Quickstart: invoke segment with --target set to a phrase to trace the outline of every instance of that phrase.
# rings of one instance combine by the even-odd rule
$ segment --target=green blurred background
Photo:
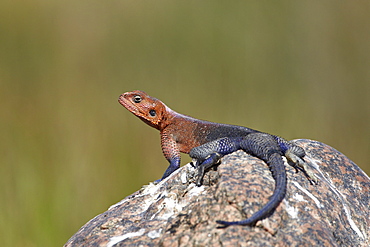
[[[314,139],[329,144],[345,154],[369,174],[370,130],[370,1],[364,1],[99,1],[57,1],[43,0],[19,1],[1,0],[0,5],[0,177],[0,234],[4,246],[61,246],[86,222],[143,185],[160,177],[168,165],[161,152],[158,132],[147,126],[117,103],[120,93],[137,89],[143,90],[160,99],[176,111],[202,119],[246,126],[282,136],[288,139],[303,138]]]

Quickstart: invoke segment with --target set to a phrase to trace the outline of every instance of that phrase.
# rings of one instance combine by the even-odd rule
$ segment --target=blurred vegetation
[[[160,177],[167,166],[160,149],[158,132],[141,122],[117,103],[118,96],[123,92],[138,89],[143,90],[160,99],[175,110],[195,117],[212,121],[242,125],[283,136],[289,139],[302,138],[314,139],[329,144],[345,154],[369,174],[370,132],[370,1],[364,1],[241,1],[237,2],[215,1],[50,1],[43,0],[18,1],[2,0],[0,4],[0,133],[1,140],[0,174],[0,232],[4,246],[61,246],[86,222],[143,185]]]

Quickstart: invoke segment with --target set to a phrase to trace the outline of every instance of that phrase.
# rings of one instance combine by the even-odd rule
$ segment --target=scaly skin
[[[201,186],[204,173],[207,169],[219,163],[222,157],[240,149],[265,161],[269,167],[275,180],[275,189],[268,203],[257,212],[247,219],[233,222],[221,221],[216,221],[224,226],[235,225],[255,225],[256,222],[264,218],[278,206],[283,199],[286,193],[287,182],[284,162],[281,156],[286,156],[289,161],[291,161],[303,170],[311,182],[316,182],[314,175],[307,170],[307,166],[303,159],[305,153],[303,149],[282,138],[245,127],[233,125],[215,123],[196,119],[185,115],[180,114],[172,110],[159,100],[150,96],[142,91],[133,91],[122,94],[119,98],[119,103],[132,113],[138,117],[144,122],[160,131],[162,151],[165,157],[170,163],[161,180],[167,177],[180,167],[180,152],[189,154],[196,162],[196,166],[198,169],[197,186]]]

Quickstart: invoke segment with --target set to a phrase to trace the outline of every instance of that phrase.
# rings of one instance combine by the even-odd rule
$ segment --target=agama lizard
[[[284,162],[281,156],[284,156],[295,165],[299,167],[312,182],[316,182],[314,175],[307,170],[307,165],[303,159],[305,152],[302,148],[282,138],[245,127],[240,126],[216,123],[200,120],[184,115],[178,113],[172,110],[159,100],[150,96],[142,91],[133,91],[122,94],[119,98],[119,103],[136,116],[149,125],[160,130],[162,151],[165,157],[170,163],[161,180],[167,177],[180,167],[180,152],[189,154],[189,156],[195,160],[195,166],[198,169],[197,186],[201,186],[203,177],[206,170],[215,165],[220,163],[220,159],[224,156],[233,152],[241,149],[250,154],[257,157],[266,162],[270,169],[275,180],[275,188],[273,194],[267,204],[249,218],[239,221],[230,222],[226,221],[218,220],[217,223],[227,226],[232,225],[255,225],[256,222],[266,217],[278,206],[285,196],[287,187],[287,180]]]

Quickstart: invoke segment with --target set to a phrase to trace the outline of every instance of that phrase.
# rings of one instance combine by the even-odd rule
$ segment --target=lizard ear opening
[[[153,117],[157,116],[156,115],[156,111],[152,109],[152,110],[149,111],[149,114]]]

